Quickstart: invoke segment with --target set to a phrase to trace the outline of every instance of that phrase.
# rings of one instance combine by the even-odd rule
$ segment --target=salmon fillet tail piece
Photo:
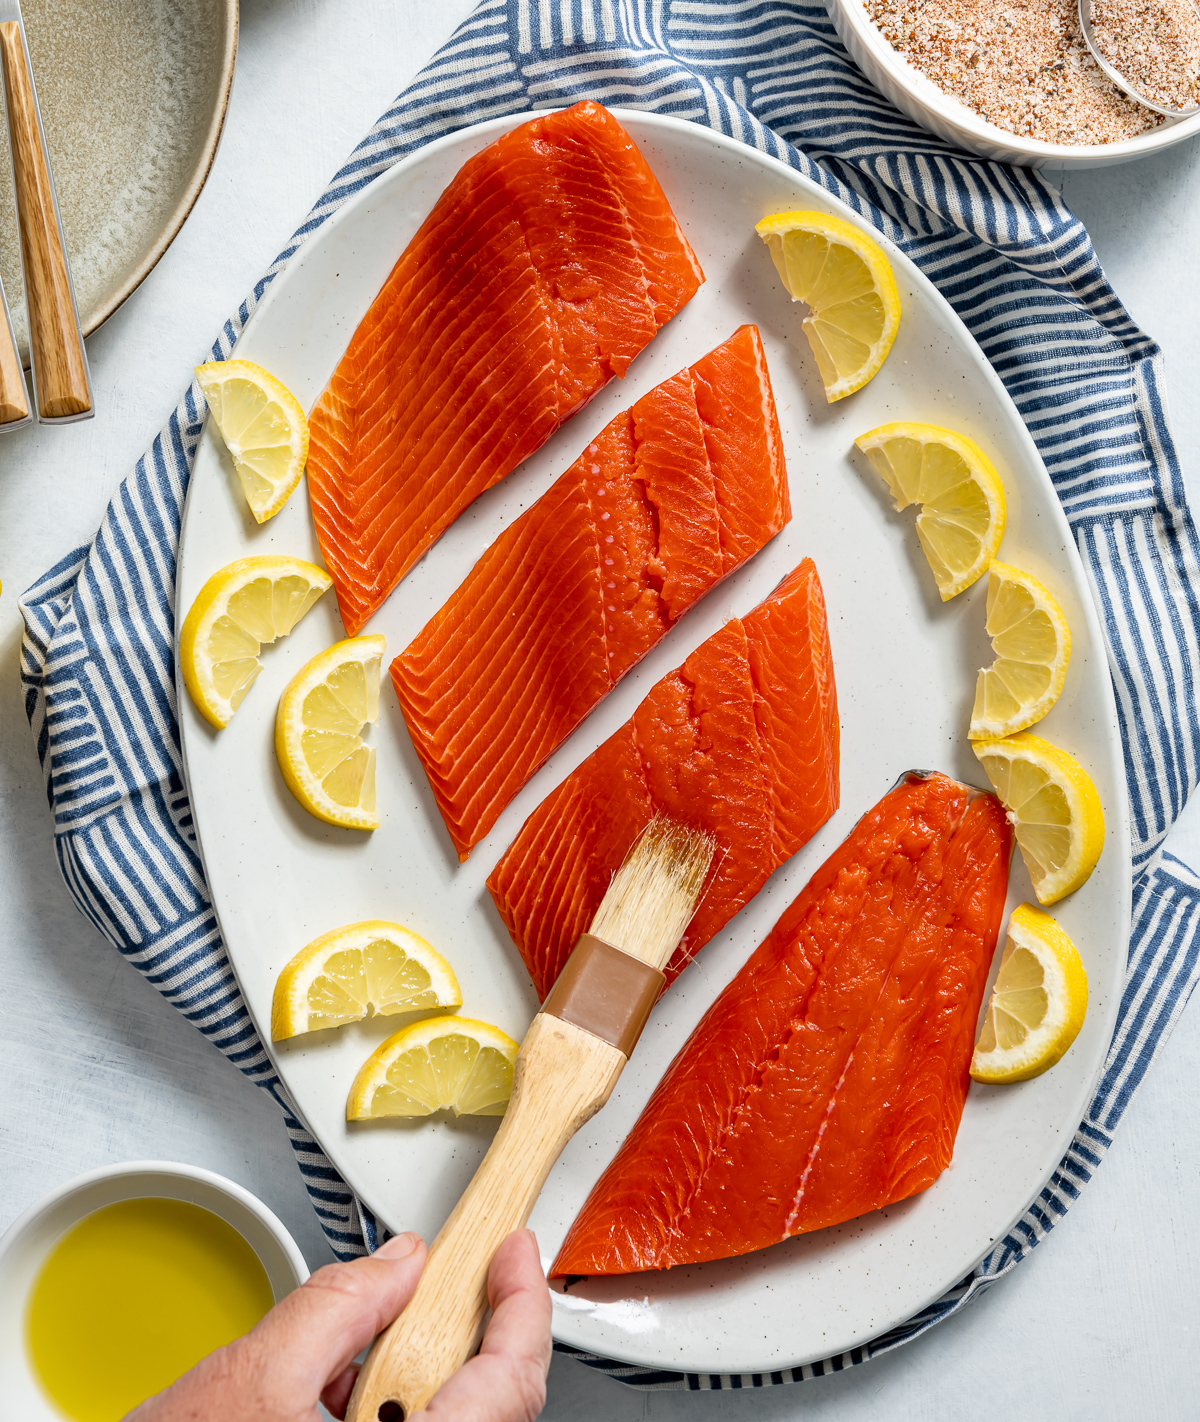
[[[813,561],[806,559],[767,599],[743,619],[730,621],[652,688],[632,717],[534,810],[488,880],[488,888],[542,999],[546,996],[636,837],[659,810],[710,832],[717,842],[717,854],[697,912],[666,970],[668,982],[755,895],[775,869],[798,850],[838,807],[839,732],[833,667],[821,587]]]
[[[587,101],[525,123],[488,146],[464,165],[401,255],[311,412],[308,483],[318,538],[348,634],[356,635],[410,568],[477,496],[515,468],[631,361],[696,292],[704,276],[654,175],[626,131],[602,106]]]
[[[783,448],[765,357],[757,328],[748,324],[695,365],[661,384],[608,424],[553,486],[493,543],[458,590],[392,665],[392,678],[413,741],[460,859],[464,860],[531,775],[690,606],[773,537],[791,519]]]
[[[1000,802],[938,774],[911,773],[870,812],[812,879],[694,1030],[571,1227],[551,1275],[616,1275],[738,1255],[864,1214],[927,1189],[950,1162],[967,1089],[977,1019],[1003,915],[1012,835]]]

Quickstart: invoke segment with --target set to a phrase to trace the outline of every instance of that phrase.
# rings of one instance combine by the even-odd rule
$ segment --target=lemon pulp
[[[388,1074],[388,1080],[377,1087],[372,1104],[373,1115],[422,1115],[450,1106],[458,1114],[501,1114],[511,1091],[512,1066],[501,1052],[460,1033],[434,1039],[427,1047],[404,1054]]]
[[[306,996],[309,1031],[365,1018],[372,1009],[383,1016],[392,1011],[416,1011],[448,1005],[440,1002],[429,971],[421,961],[393,952],[393,945],[383,938],[372,939],[361,949],[342,950],[325,960],[323,973],[309,986]]]
[[[1039,959],[1026,947],[1016,947],[1006,956],[1002,980],[998,983],[980,1034],[979,1049],[984,1054],[998,1050],[1009,1051],[1025,1042],[1030,1032],[1040,1026],[1046,1015],[1049,1000],[1045,985],[1045,971]]]
[[[1063,611],[1052,595],[1036,578],[1012,566],[993,560],[988,570],[987,629],[996,657],[993,665],[979,672],[969,735],[972,740],[1003,737],[1027,728],[1045,716],[1061,695],[1069,663],[1071,636]]]
[[[318,818],[341,827],[374,830],[379,824],[375,793],[375,752],[362,741],[360,731],[377,716],[381,659],[386,643],[381,635],[368,635],[341,641],[308,662],[286,687],[277,712],[275,742],[277,759],[286,784],[297,801]]]
[[[35,1372],[48,1395],[74,1422],[116,1422],[135,1406],[172,1383],[207,1354],[249,1331],[275,1302],[264,1267],[242,1235],[213,1213],[187,1201],[147,1198],[112,1203],[81,1220],[53,1248],[33,1285],[26,1316],[27,1344]]]
[[[897,512],[915,503],[921,505],[915,528],[943,601],[949,600],[981,577],[998,552],[1006,521],[1006,503],[1002,482],[989,458],[972,439],[942,427],[920,422],[904,421],[881,426],[858,437],[855,442],[888,486]]]
[[[518,1044],[500,1029],[483,1022],[448,1015],[409,1025],[386,1040],[365,1062],[352,1085],[347,1105],[347,1120],[358,1120],[389,1116],[423,1117],[448,1108],[458,1115],[503,1115],[511,1093]]]

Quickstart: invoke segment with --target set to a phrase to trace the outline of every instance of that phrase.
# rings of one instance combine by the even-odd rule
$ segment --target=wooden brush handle
[[[55,209],[49,166],[37,113],[32,80],[19,24],[11,20],[0,24],[0,59],[3,70],[23,257],[32,360],[39,416],[45,419],[62,419],[81,415],[92,409],[86,362],[72,298],[61,231]]]
[[[433,1244],[415,1294],[400,1317],[376,1339],[360,1373],[346,1413],[347,1422],[376,1422],[381,1405],[396,1402],[410,1418],[476,1350],[487,1308],[487,1276],[492,1257],[507,1235],[525,1224],[549,1171],[572,1136],[607,1100],[627,1060],[623,1051],[574,1024],[542,1012],[534,1020],[518,1053],[511,1101],[492,1145],[471,1182]]]
[[[26,419],[29,414],[29,404],[21,364],[6,311],[0,311],[0,428]]]

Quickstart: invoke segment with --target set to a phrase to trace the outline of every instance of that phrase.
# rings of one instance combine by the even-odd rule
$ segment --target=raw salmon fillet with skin
[[[631,361],[697,290],[704,276],[653,173],[620,123],[596,103],[588,102],[522,124],[465,163],[392,269],[311,413],[308,483],[317,534],[347,632],[355,636],[416,561],[476,497],[515,468]]]
[[[837,808],[839,789],[839,731],[833,669],[821,588],[813,561],[806,559],[767,599],[744,618],[730,621],[652,688],[629,721],[593,753],[535,810],[488,879],[488,888],[542,999],[546,996],[581,933],[587,929],[614,873],[639,834],[658,811],[713,833],[718,850],[697,912],[666,969],[667,982],[757,893],[772,872],[804,844]]]
[[[791,519],[783,447],[758,329],[745,325],[697,364],[668,379],[613,419],[555,484],[494,542],[451,598],[391,666],[393,682],[412,738],[460,860],[464,860],[531,775],[692,604],[759,549]]]
[[[861,1215],[927,1189],[950,1162],[967,1089],[976,1024],[1003,915],[1011,850],[1011,829],[1000,802],[939,774],[912,774],[882,799],[815,875],[697,1026],[580,1212],[552,1268],[553,1276],[629,1273],[734,1256]]]

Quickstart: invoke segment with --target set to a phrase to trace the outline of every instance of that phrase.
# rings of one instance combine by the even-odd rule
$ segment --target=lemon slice
[[[347,1120],[361,1120],[389,1116],[425,1116],[446,1108],[458,1114],[502,1116],[510,1096],[518,1044],[500,1029],[480,1021],[446,1015],[415,1023],[390,1036],[365,1062],[352,1085],[347,1104]]]
[[[279,1040],[360,1020],[371,1014],[385,1015],[462,1005],[461,990],[449,962],[424,939],[398,923],[370,919],[326,932],[302,949],[282,970],[273,995],[271,1023],[272,1040]]]
[[[950,599],[982,577],[999,549],[1005,526],[1006,506],[1003,485],[991,461],[970,438],[938,426],[915,422],[899,422],[881,426],[857,438],[856,443],[888,486],[898,511],[914,503],[922,505],[916,520],[917,535],[932,570],[943,602]]]
[[[283,555],[266,555],[237,560],[215,573],[204,585],[192,605],[182,627],[179,644],[180,667],[188,690],[199,712],[217,729],[226,727],[263,667],[257,658],[261,647],[289,633],[332,583],[328,573],[310,562]]]
[[[999,971],[971,1063],[970,1076],[977,1081],[989,1083],[1017,1082],[1037,1076],[1055,1064],[1072,1045],[1084,1021],[1088,1002],[1088,982],[1080,956],[1071,939],[1049,915],[1027,903],[1012,911]]]
[[[834,402],[861,388],[879,371],[894,342],[900,318],[900,300],[891,266],[881,247],[858,228],[841,219],[817,212],[785,212],[766,217],[755,228],[767,245],[780,278],[794,301],[804,301],[811,309],[802,326],[813,352],[824,384],[827,401]]]
[[[280,511],[298,483],[305,466],[309,442],[309,428],[303,409],[288,389],[265,369],[249,361],[233,359],[196,366],[195,375],[210,411],[231,456],[253,515],[260,524]]]
[[[349,828],[376,829],[379,823],[375,795],[375,751],[364,744],[360,734],[365,724],[376,720],[381,662],[386,643],[382,635],[374,634],[343,640],[310,660],[287,686],[280,701],[276,721],[275,746],[280,770],[291,793],[310,813],[331,824]]]
[[[971,739],[1004,737],[1028,727],[1044,717],[1062,694],[1070,656],[1071,636],[1067,621],[1057,601],[1038,579],[1014,567],[994,560],[989,569],[986,628],[997,656],[992,666],[979,671],[969,735]]]
[[[1078,889],[1090,875],[1103,849],[1105,825],[1101,802],[1091,778],[1071,755],[1030,732],[1022,732],[1006,738],[974,741],[972,747],[1007,812],[1039,902],[1048,906]]]

